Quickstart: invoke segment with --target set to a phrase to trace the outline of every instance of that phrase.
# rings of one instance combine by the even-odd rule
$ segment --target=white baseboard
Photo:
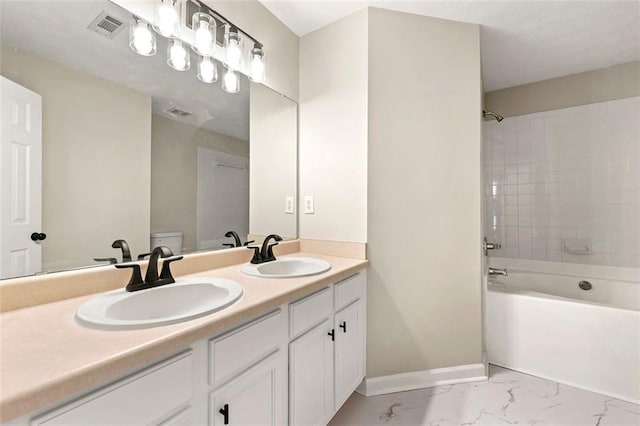
[[[487,372],[485,363],[472,364],[403,373],[370,378],[366,378],[361,384],[356,391],[360,394],[366,396],[371,396],[399,392],[431,387],[454,384],[488,380]]]

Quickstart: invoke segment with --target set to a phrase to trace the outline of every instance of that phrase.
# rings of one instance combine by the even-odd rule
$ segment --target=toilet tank
[[[153,248],[160,246],[166,246],[172,251],[174,255],[182,254],[183,232],[177,231],[170,232],[161,232],[151,233],[150,244],[150,249],[153,250]]]

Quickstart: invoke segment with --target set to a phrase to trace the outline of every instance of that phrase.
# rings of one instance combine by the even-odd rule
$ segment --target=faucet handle
[[[117,264],[118,262],[116,258],[94,258],[93,260],[97,262],[109,262],[109,264]]]
[[[175,256],[163,259],[163,264],[160,276],[160,280],[167,281],[167,283],[175,283],[175,279],[172,275],[170,268],[170,263],[184,259],[182,255],[178,255],[180,256]]]
[[[252,264],[258,264],[263,263],[263,259],[261,253],[261,247],[259,246],[247,246],[248,249],[253,249],[254,253],[252,258],[250,262]]]
[[[129,291],[134,291],[137,286],[144,284],[141,273],[141,269],[139,264],[133,264],[130,263],[126,264],[115,264],[114,266],[119,269],[123,269],[132,268],[132,274],[128,284],[127,283],[126,290]]]

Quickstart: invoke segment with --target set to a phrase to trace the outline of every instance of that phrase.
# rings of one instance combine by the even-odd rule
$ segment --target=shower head
[[[483,117],[489,116],[493,117],[498,121],[496,122],[501,122],[504,118],[504,117],[496,113],[489,111],[484,111],[483,109]]]

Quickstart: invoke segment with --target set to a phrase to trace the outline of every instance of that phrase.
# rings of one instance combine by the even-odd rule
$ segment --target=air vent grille
[[[92,22],[87,28],[93,31],[110,39],[112,39],[125,28],[124,21],[109,14],[105,11],[102,11]]]
[[[176,117],[185,117],[191,115],[191,113],[183,110],[173,107],[165,111],[169,114]]]

